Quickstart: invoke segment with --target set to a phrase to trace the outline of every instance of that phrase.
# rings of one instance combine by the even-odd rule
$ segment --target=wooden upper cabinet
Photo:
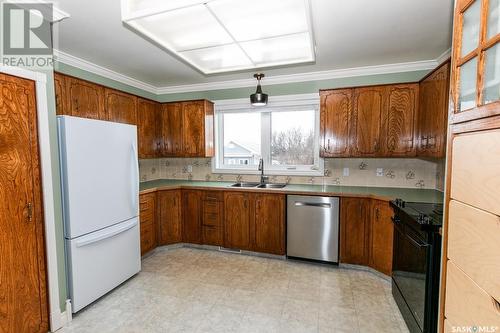
[[[251,226],[250,195],[249,193],[228,191],[224,193],[224,229],[225,247],[230,248],[246,250],[250,250],[252,245],[251,238]]]
[[[110,121],[129,124],[137,125],[137,97],[123,92],[112,89],[105,88],[105,108],[107,115],[107,119]]]
[[[341,198],[340,217],[340,231],[341,235],[340,246],[340,261],[343,263],[363,265],[368,265],[369,261],[370,246],[369,231],[369,223],[368,219],[369,215],[370,203],[370,199],[350,198]]]
[[[159,104],[149,100],[138,98],[137,102],[138,134],[139,158],[153,158],[158,156],[159,150],[159,141],[158,136],[159,128],[157,128],[157,120],[159,116]]]
[[[158,216],[158,241],[159,245],[165,245],[178,243],[182,242],[182,207],[181,192],[178,190],[170,190],[166,191],[159,191],[157,196]]]
[[[66,76],[58,73],[54,73],[54,89],[55,93],[56,113],[58,115],[68,115],[67,105]]]
[[[182,231],[183,237],[183,242],[189,243],[200,244],[202,240],[201,228],[202,218],[202,191],[194,190],[182,190],[182,203],[183,207],[182,210],[183,224]]]
[[[370,230],[369,234],[371,239],[370,256],[369,264],[373,268],[387,275],[391,275],[392,271],[393,241],[393,237],[394,227],[391,218],[393,215],[393,211],[388,202],[377,200],[372,200],[372,209],[370,218],[371,222]]]
[[[280,255],[285,255],[285,196],[278,194],[255,194],[255,204],[254,237],[254,245],[253,249],[258,252],[263,252]]]
[[[182,127],[183,129],[182,120],[182,103],[172,102],[174,103],[166,103],[162,105],[161,116],[161,155],[164,157],[168,157],[181,156],[183,152],[182,147]]]
[[[373,86],[354,89],[354,105],[352,123],[352,132],[351,132],[353,155],[359,157],[380,155],[382,149],[381,138],[386,102],[386,86]]]
[[[416,146],[415,142],[416,136],[416,128],[418,105],[418,84],[404,84],[402,85],[392,85],[387,87],[387,113],[385,121],[386,129],[383,136],[383,154],[387,156],[398,157],[404,157],[415,156],[416,152]]]
[[[352,111],[352,103],[353,89],[340,89],[338,90],[329,90],[320,92],[321,103],[320,124],[320,157],[348,157],[350,153],[349,146],[349,134]]]
[[[89,82],[71,77],[66,77],[67,93],[67,110],[65,114],[77,117],[106,120],[104,96],[104,87]]]
[[[182,102],[182,127],[183,133],[182,137],[183,151],[183,155],[187,157],[209,157],[213,156],[213,104],[205,100],[201,100],[199,101],[194,101]]]
[[[431,157],[440,158],[445,156],[448,111],[449,91],[449,62],[446,62],[430,74],[420,82],[419,109],[417,140],[418,144],[417,151],[417,155],[421,157]]]

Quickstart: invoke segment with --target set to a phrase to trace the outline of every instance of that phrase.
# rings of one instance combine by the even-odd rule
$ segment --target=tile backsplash
[[[325,176],[270,176],[270,182],[288,182],[294,184],[304,184],[358,186],[393,187],[436,189],[442,190],[444,175],[444,161],[433,161],[417,159],[399,158],[387,159],[379,158],[361,159],[363,158],[333,159],[325,159]],[[212,173],[211,158],[162,158],[160,159],[145,159],[139,161],[141,181],[160,179],[177,179],[215,181],[258,181],[259,175],[222,174]]]

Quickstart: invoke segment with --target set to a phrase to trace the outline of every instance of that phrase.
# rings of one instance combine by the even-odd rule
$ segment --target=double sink
[[[270,189],[279,189],[283,188],[287,185],[285,184],[269,183],[249,182],[240,182],[229,185],[229,187],[244,188],[251,188]]]

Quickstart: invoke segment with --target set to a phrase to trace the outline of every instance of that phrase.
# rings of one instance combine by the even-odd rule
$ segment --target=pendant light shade
[[[267,105],[268,99],[268,95],[262,92],[260,81],[265,75],[262,73],[257,73],[253,75],[258,81],[258,83],[257,88],[255,93],[250,95],[250,100],[252,105],[255,106],[263,106]]]

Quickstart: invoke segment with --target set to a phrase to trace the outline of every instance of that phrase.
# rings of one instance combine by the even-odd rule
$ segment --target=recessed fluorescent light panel
[[[174,53],[205,74],[209,74],[285,65],[311,62],[315,61],[314,42],[311,24],[311,17],[309,0],[137,0],[122,0],[122,21],[150,39]]]

